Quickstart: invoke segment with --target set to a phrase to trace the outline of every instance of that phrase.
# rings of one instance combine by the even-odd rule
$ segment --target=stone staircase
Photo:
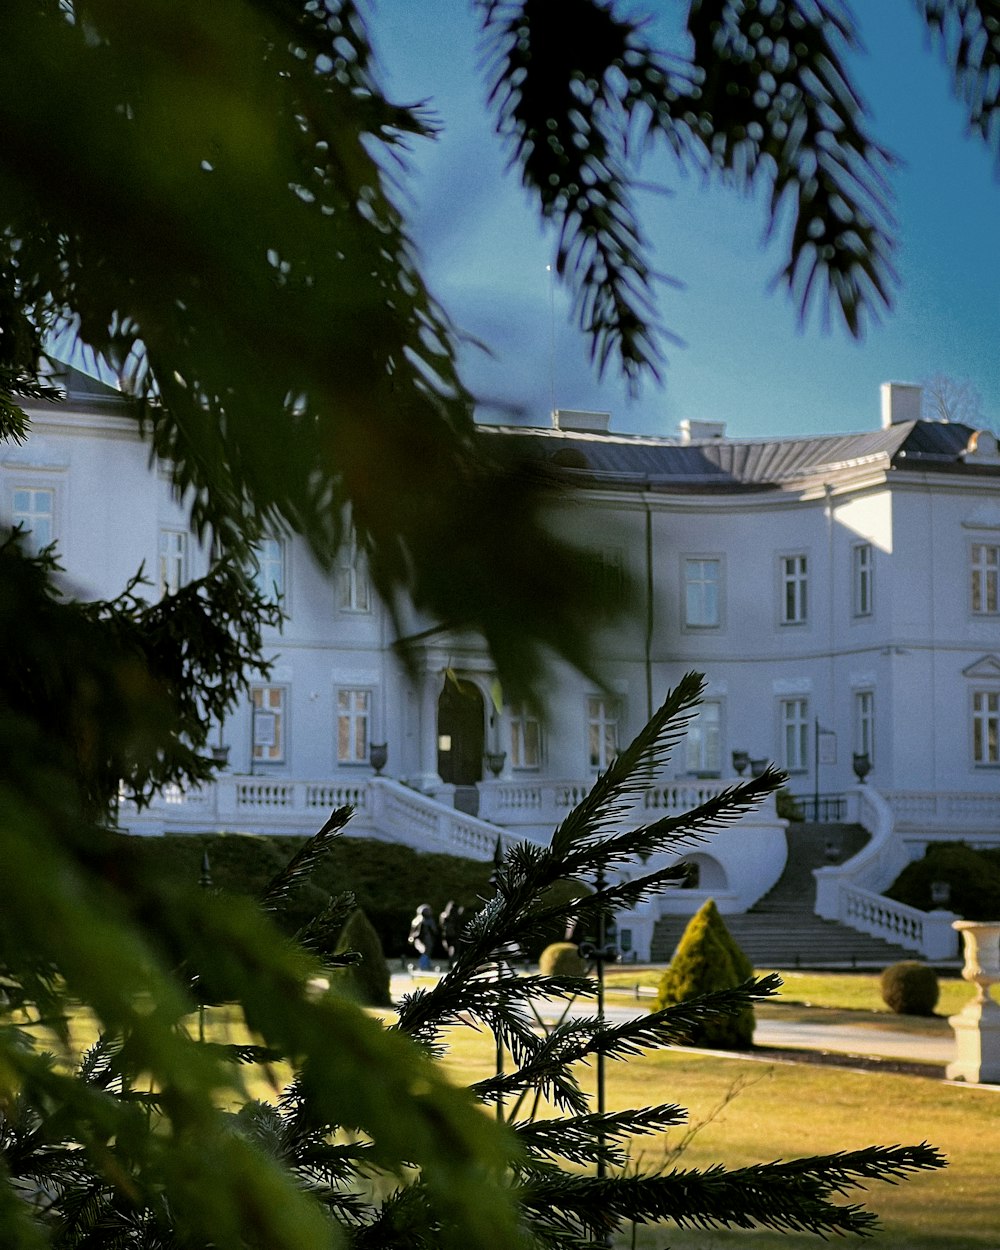
[[[835,922],[822,919],[814,914],[815,886],[812,870],[831,862],[826,853],[829,843],[839,848],[834,862],[841,862],[858,852],[868,841],[868,834],[861,826],[805,822],[790,824],[787,830],[789,853],[785,870],[776,885],[748,913],[723,917],[728,929],[756,968],[815,968],[828,967],[880,969],[899,960],[918,957],[911,951],[861,933]],[[666,916],[656,923],[651,948],[653,962],[669,962],[686,925],[687,917]]]

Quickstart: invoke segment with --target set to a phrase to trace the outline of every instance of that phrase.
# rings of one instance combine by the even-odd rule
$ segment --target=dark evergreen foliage
[[[148,1011],[122,1017],[85,1058],[73,1081],[27,1047],[7,1051],[21,1088],[0,1114],[0,1151],[12,1186],[5,1198],[11,1247],[35,1249],[49,1232],[56,1246],[177,1247],[326,1246],[336,1225],[356,1247],[473,1246],[599,1247],[627,1222],[860,1233],[873,1227],[872,1213],[838,1200],[855,1187],[941,1165],[940,1156],[927,1145],[881,1148],[740,1169],[641,1174],[629,1163],[629,1140],[678,1124],[684,1113],[673,1103],[596,1115],[579,1078],[579,1064],[598,1058],[611,1062],[684,1039],[719,1017],[737,1017],[780,984],[775,976],[721,988],[625,1022],[609,1024],[598,1015],[568,1018],[539,1032],[532,1001],[594,994],[592,980],[559,974],[517,977],[503,955],[559,916],[587,923],[650,895],[678,878],[674,870],[619,876],[638,856],[702,837],[738,818],[782,781],[774,771],[741,783],[688,813],[629,829],[622,817],[669,755],[699,698],[700,682],[689,676],[556,831],[549,846],[515,846],[494,871],[494,891],[472,918],[451,969],[435,985],[404,997],[395,1026],[385,1031],[334,997],[309,997],[313,964],[292,946],[275,950],[264,916],[204,894],[178,918],[205,1001],[230,1001],[233,989],[265,1048],[190,1044],[178,1019],[172,1032],[189,1073],[236,1072],[241,1064],[287,1058],[297,1066],[294,1080],[274,1104],[246,1102],[235,1116],[200,1113],[196,1157],[213,1169],[211,1194],[180,1167],[176,1143],[163,1150],[166,1129],[196,1109],[171,1078],[168,1058],[149,1055]],[[493,1108],[505,1126],[474,1112],[459,1092],[447,1090],[432,1064],[406,1045],[406,1035],[428,1054],[438,1053],[457,1022],[492,1032],[505,1052],[504,1064],[472,1086],[472,1098]],[[328,852],[344,822],[340,812],[263,889],[262,907],[273,907]],[[553,904],[550,886],[571,876],[607,884],[582,898]],[[76,1116],[68,1122],[45,1113],[72,1090]],[[311,1030],[330,1029],[338,1042],[328,1062]],[[277,1019],[268,998],[277,994],[287,1014]],[[251,964],[241,971],[237,930]],[[539,1116],[538,1096],[547,1099],[555,1114]],[[217,944],[228,918],[224,959]],[[161,1076],[148,1085],[150,1062]]]
[[[975,848],[963,843],[930,843],[921,859],[908,864],[885,892],[888,897],[924,911],[929,911],[940,905],[933,899],[932,886],[937,882],[944,882],[949,888],[947,907],[965,919],[976,920],[993,920],[1000,914],[1000,849]]]
[[[498,442],[477,432],[455,360],[456,331],[426,288],[401,205],[399,152],[433,132],[427,112],[386,98],[361,7],[352,1],[203,0],[16,0],[0,10],[0,439],[24,438],[24,400],[52,393],[37,363],[51,329],[120,372],[137,401],[133,410],[190,506],[191,523],[218,556],[206,578],[151,606],[132,588],[112,603],[77,604],[63,594],[51,553],[29,558],[17,538],[0,537],[0,858],[3,864],[0,952],[7,1012],[1,1026],[0,1243],[21,1250],[45,1244],[317,1250],[341,1223],[357,1246],[516,1246],[526,1219],[537,1240],[589,1240],[635,1214],[712,1224],[864,1229],[869,1218],[830,1199],[862,1181],[937,1163],[927,1147],[891,1149],[701,1176],[593,1178],[551,1168],[554,1128],[502,1133],[398,1034],[435,1046],[442,1027],[467,1011],[512,1048],[518,1066],[474,1091],[494,1105],[541,1086],[569,1113],[557,1151],[564,1161],[621,1163],[616,1121],[596,1126],[564,1061],[679,1037],[709,1010],[745,1008],[751,988],[677,1006],[624,1033],[579,1021],[538,1040],[523,1006],[533,983],[487,975],[503,945],[547,941],[567,910],[544,895],[554,880],[613,870],[679,836],[697,840],[756,800],[773,778],[739,787],[683,819],[624,834],[617,825],[632,766],[641,786],[648,744],[688,705],[683,697],[541,850],[515,849],[452,970],[433,991],[404,1003],[399,1031],[388,1034],[344,1001],[309,996],[309,981],[326,966],[335,916],[301,926],[307,947],[286,940],[268,909],[118,863],[98,826],[120,795],[208,777],[204,735],[261,667],[259,627],[265,611],[241,571],[264,530],[300,533],[327,569],[350,520],[389,608],[411,601],[434,620],[481,630],[511,695],[536,693],[553,652],[590,673],[595,563],[552,536],[544,523],[551,483],[500,456]],[[557,264],[601,364],[616,360],[630,379],[655,369],[660,350],[649,260],[632,206],[633,154],[657,138],[678,163],[764,195],[787,252],[780,275],[800,309],[829,308],[854,332],[888,302],[893,284],[886,166],[843,61],[854,39],[849,7],[831,0],[780,0],[760,22],[757,4],[695,0],[680,55],[650,47],[646,28],[600,0],[478,0],[496,116],[528,188],[557,232]],[[995,159],[1000,149],[1000,57],[993,0],[918,0],[917,9],[950,69],[968,119]],[[296,1058],[300,1079],[278,1106],[222,1116],[215,1105],[239,1095],[238,1054],[198,1045],[184,1025],[197,1000],[237,1002],[263,1048]],[[75,1077],[53,1066],[8,1016],[22,1007],[63,1033],[67,998],[88,1003],[106,1036]],[[346,1178],[376,1162],[395,1177],[421,1176],[373,1207]],[[629,904],[660,881],[614,885],[574,907],[584,928],[604,906]],[[657,1118],[641,1112],[622,1131],[644,1131]]]
[[[709,898],[689,921],[671,961],[660,981],[656,1009],[661,1010],[713,992],[729,989],[745,983],[753,974],[753,967],[729,932],[713,900]],[[752,1005],[748,1004],[744,1009],[732,1015],[698,1021],[684,1040],[690,1045],[731,1049],[746,1049],[753,1045],[754,1017]]]

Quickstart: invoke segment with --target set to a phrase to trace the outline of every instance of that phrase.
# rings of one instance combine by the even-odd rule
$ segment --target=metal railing
[[[801,812],[803,820],[823,823],[841,823],[847,821],[848,806],[846,794],[841,793],[797,795],[791,796]]]

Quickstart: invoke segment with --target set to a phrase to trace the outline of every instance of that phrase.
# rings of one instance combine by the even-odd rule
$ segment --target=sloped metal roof
[[[687,443],[664,439],[517,427],[492,427],[494,431],[512,439],[517,450],[533,459],[541,459],[573,476],[611,484],[658,484],[684,490],[756,490],[786,486],[801,480],[865,465],[894,469],[966,469],[959,455],[966,448],[973,428],[957,423],[914,421],[864,433],[767,440],[716,439]]]

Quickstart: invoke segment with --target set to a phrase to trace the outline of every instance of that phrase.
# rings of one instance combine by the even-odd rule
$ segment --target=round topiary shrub
[[[937,975],[929,966],[918,961],[903,961],[890,966],[883,971],[880,981],[880,990],[885,1004],[896,1014],[927,1016],[933,1015],[939,996],[939,987]]]
[[[548,946],[542,951],[539,961],[539,973],[543,976],[584,976],[586,972],[586,964],[578,949],[577,945],[571,942],[556,942]]]
[[[331,985],[362,1005],[380,1007],[392,1005],[390,990],[391,975],[378,935],[362,909],[358,908],[349,917],[338,940],[335,953],[354,952],[361,956],[360,962],[336,969],[331,978]]]
[[[691,919],[679,943],[672,961],[661,978],[656,1011],[714,991],[736,987],[753,975],[752,965],[730,934],[713,900],[709,899]],[[688,1045],[727,1049],[747,1049],[753,1046],[754,1014],[751,1006],[732,1016],[718,1016],[693,1026],[684,1040]]]

